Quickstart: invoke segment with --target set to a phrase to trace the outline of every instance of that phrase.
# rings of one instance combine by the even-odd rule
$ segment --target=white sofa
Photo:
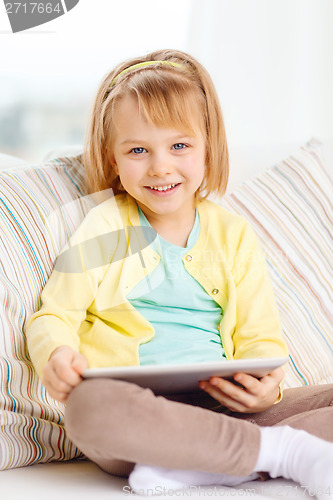
[[[45,392],[34,373],[25,348],[23,330],[27,316],[38,307],[39,294],[51,270],[56,255],[91,205],[90,198],[81,198],[83,174],[79,158],[67,157],[50,161],[50,157],[64,156],[55,152],[39,165],[32,166],[21,160],[0,154],[0,215],[5,216],[0,235],[0,304],[1,353],[0,434],[0,477],[1,493],[4,497],[32,499],[44,496],[50,500],[58,498],[83,500],[125,498],[132,495],[125,479],[109,476],[87,461],[78,459],[79,453],[66,438],[63,428],[62,405],[52,400]],[[231,148],[231,174],[228,194],[222,203],[229,208],[250,216],[265,250],[281,313],[284,332],[291,349],[291,360],[286,382],[288,386],[317,383],[333,382],[332,296],[333,270],[331,255],[322,257],[323,249],[333,243],[333,185],[326,173],[322,171],[322,156],[329,172],[333,175],[333,142],[320,147],[316,140],[301,150],[295,145],[276,145],[269,148]],[[245,483],[237,488],[217,487],[194,488],[187,492],[191,498],[201,498],[205,496],[308,499],[313,497],[301,486],[283,479]],[[313,242],[302,230],[304,224],[293,226],[295,211],[302,210],[301,203],[308,207],[307,221],[315,214]],[[302,263],[295,247],[289,246],[288,234],[291,240],[295,234],[302,253],[311,247],[316,267],[329,265],[324,273]],[[308,338],[321,361],[309,360],[301,349]],[[304,293],[306,297],[308,310],[314,313],[307,318],[299,304]],[[308,194],[297,179],[304,179],[306,174],[312,183]],[[294,276],[293,269],[298,265],[302,266],[302,280],[298,283],[299,269]],[[299,327],[293,323],[298,314],[303,332],[293,330]],[[262,205],[267,194],[269,211]],[[290,183],[292,192],[285,194]],[[294,196],[300,196],[293,205]],[[185,492],[177,492],[182,496],[186,496]],[[177,496],[169,492],[166,496]],[[319,280],[323,273],[325,280]]]

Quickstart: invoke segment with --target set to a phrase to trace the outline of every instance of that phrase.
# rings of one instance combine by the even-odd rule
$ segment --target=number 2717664
[[[62,13],[62,8],[59,2],[55,5],[49,2],[28,2],[30,3],[22,2],[7,2],[5,6],[7,14],[16,14],[20,13],[27,14],[43,14],[45,13],[50,14],[53,12],[60,14]]]

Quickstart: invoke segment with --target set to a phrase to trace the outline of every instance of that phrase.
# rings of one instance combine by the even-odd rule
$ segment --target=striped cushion
[[[268,169],[258,176],[245,182],[223,199],[222,204],[227,208],[244,215],[249,221],[256,232],[266,253],[267,261],[281,316],[283,331],[290,350],[290,362],[286,377],[286,386],[291,387],[333,382],[333,183],[324,167],[320,152],[320,146],[316,141],[312,141],[289,158]]]
[[[0,173],[0,327],[1,331],[0,350],[0,420],[1,424],[0,443],[0,469],[22,466],[38,462],[67,459],[78,456],[79,452],[66,437],[63,428],[63,406],[46,394],[29,360],[25,338],[22,332],[27,318],[40,304],[40,293],[52,269],[55,258],[70,235],[82,220],[87,208],[82,202],[82,174],[83,168],[79,157],[54,161],[38,166],[27,167],[23,166],[13,167]]]

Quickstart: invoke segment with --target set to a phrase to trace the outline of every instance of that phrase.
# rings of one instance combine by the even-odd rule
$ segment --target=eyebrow
[[[122,145],[137,143],[141,143],[144,141],[137,139],[128,139],[123,141],[119,144]]]
[[[120,145],[123,145],[137,143],[144,143],[148,141],[146,140],[141,139],[135,138],[137,139],[127,139],[121,142]],[[194,136],[188,135],[178,135],[170,138],[171,141],[183,140],[188,139],[193,139],[197,136],[193,135]]]

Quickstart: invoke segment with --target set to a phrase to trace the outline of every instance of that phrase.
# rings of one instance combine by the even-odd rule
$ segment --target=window
[[[4,10],[0,10],[0,27],[3,43],[0,53],[0,152],[17,156],[30,161],[39,161],[51,150],[82,144],[89,110],[99,83],[105,73],[121,60],[162,48],[186,49],[191,0],[170,0],[163,2],[152,0],[124,0],[117,2],[102,0],[95,2],[81,0],[77,6],[65,15],[39,27],[20,33],[12,34]]]

